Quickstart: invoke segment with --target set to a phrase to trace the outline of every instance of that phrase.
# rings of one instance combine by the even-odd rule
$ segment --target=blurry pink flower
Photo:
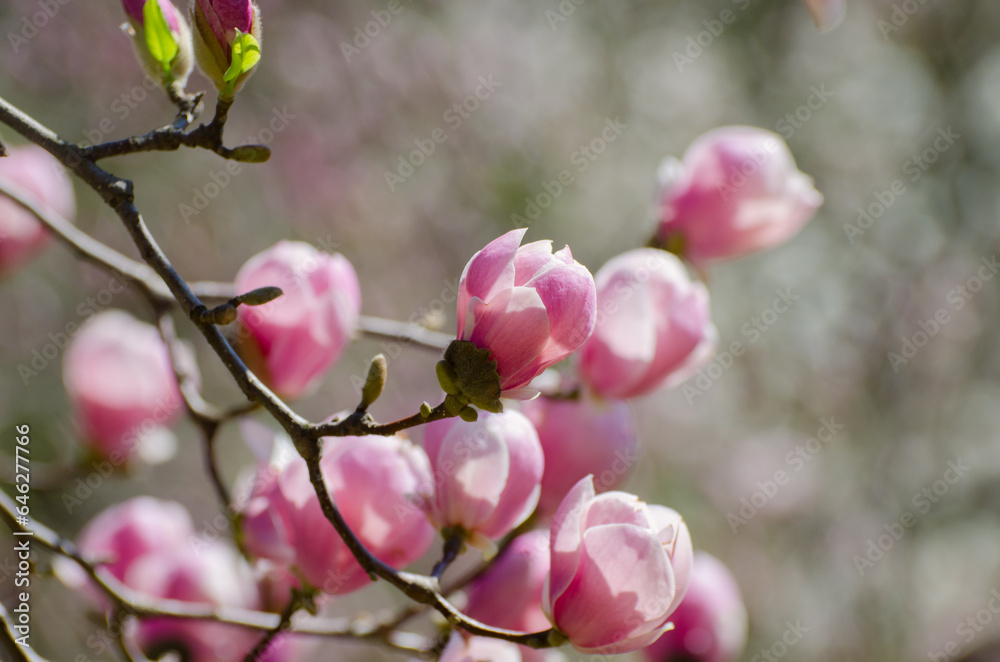
[[[451,637],[448,644],[442,652],[439,658],[440,662],[522,662],[521,649],[518,645],[498,639],[474,636],[467,637],[455,631]]]
[[[303,242],[281,241],[271,248],[251,258],[239,271],[234,282],[239,294],[268,285],[283,289],[283,295],[274,301],[258,306],[240,306],[238,319],[249,332],[249,338],[241,343],[245,359],[254,364],[254,356],[263,356],[262,364],[250,366],[269,387],[283,397],[296,398],[315,386],[325,371],[337,361],[358,325],[361,302],[360,286],[353,267],[343,255],[324,253]]]
[[[63,364],[63,381],[83,432],[84,441],[99,453],[117,464],[123,462],[143,438],[171,424],[183,410],[183,402],[166,347],[154,326],[139,321],[121,310],[109,310],[98,314],[82,326],[68,344]],[[197,371],[193,356],[183,350],[181,357],[190,371]]]
[[[75,214],[75,199],[71,182],[59,163],[41,147],[29,145],[9,148],[9,156],[0,158],[0,181],[16,186],[32,196],[45,208],[72,222]],[[12,272],[47,244],[50,238],[44,226],[29,211],[0,193],[0,275]]]
[[[805,0],[806,7],[812,15],[817,27],[821,32],[830,30],[838,26],[844,19],[846,12],[846,0]]]
[[[138,497],[106,510],[89,522],[79,534],[77,546],[84,558],[95,563],[131,589],[153,598],[165,598],[206,605],[256,609],[260,606],[258,591],[249,568],[233,550],[219,542],[196,538],[188,511],[179,504],[146,497]],[[227,662],[245,657],[259,638],[258,634],[238,627],[200,621],[153,618],[141,620],[125,633],[147,654],[156,658],[168,651],[178,651],[187,662]],[[58,572],[72,587],[89,586],[89,580],[76,565],[62,564]],[[261,659],[271,662],[288,659],[293,648],[283,638]],[[94,589],[86,591],[105,607],[103,595]]]
[[[90,521],[81,532],[77,541],[78,546],[88,558],[101,559],[103,568],[120,581],[126,582],[127,572],[138,558],[155,552],[180,554],[189,552],[188,541],[195,534],[191,519],[186,509],[180,504],[143,496],[108,508]]]
[[[536,650],[501,640],[492,638],[465,635],[456,631],[452,635],[440,658],[440,662],[565,662],[565,656],[556,650]]]
[[[708,291],[702,283],[691,280],[679,258],[658,249],[639,248],[612,258],[596,274],[599,313],[595,330],[580,352],[580,377],[598,394],[607,398],[631,398],[644,395],[662,386],[673,386],[688,378],[710,357],[717,335],[711,321]]]
[[[190,545],[180,553],[154,552],[139,558],[130,566],[128,586],[149,596],[217,607],[259,608],[259,595],[249,568],[234,550],[217,542],[208,543],[201,541],[193,554]],[[256,644],[260,637],[258,633],[234,626],[203,621],[162,618],[141,619],[131,635],[143,651],[155,658],[168,651],[178,651],[185,662],[226,662],[243,659]],[[287,639],[278,639],[259,660],[270,662],[289,659],[292,648]]]
[[[431,423],[425,427],[424,445],[433,471],[433,495],[425,494],[428,516],[439,529],[460,528],[472,545],[488,549],[492,547],[491,541],[502,537],[524,521],[533,511],[537,503],[544,466],[544,457],[535,429],[524,415],[514,410],[498,414],[482,412],[474,423],[452,418]]]
[[[471,341],[476,347],[488,349],[496,362],[503,397],[522,398],[534,396],[535,391],[526,388],[532,379],[548,367],[562,360],[578,349],[593,330],[595,317],[595,291],[593,278],[587,269],[574,260],[568,246],[552,255],[551,241],[537,241],[518,248],[526,229],[512,230],[491,242],[474,256],[466,266],[460,281],[457,308],[457,331],[459,340]]]
[[[712,130],[695,140],[685,152],[682,164],[670,158],[661,168],[659,241],[670,250],[686,257],[698,266],[712,260],[739,257],[783,243],[800,230],[822,204],[822,195],[814,188],[812,179],[798,170],[787,146],[779,135],[763,129],[744,126],[729,126]]]
[[[669,618],[683,597],[689,582],[693,554],[688,530],[679,514],[666,507],[648,505],[629,494],[618,492],[595,495],[592,477],[588,476],[574,486],[556,513],[551,532],[551,572],[544,606],[554,626],[566,635],[576,649],[586,654],[620,654],[643,648],[657,639],[669,625]]]
[[[468,588],[468,601],[463,611],[469,616],[485,624],[500,628],[528,633],[539,632],[552,627],[541,608],[545,585],[550,567],[549,534],[547,530],[535,530],[517,537],[492,564],[489,569]]]
[[[537,430],[545,457],[545,472],[542,479],[538,510],[545,515],[553,515],[572,486],[589,474],[595,475],[595,486],[599,492],[612,490],[622,483],[638,459],[638,441],[631,412],[626,402],[594,399],[585,394],[575,400],[566,400],[543,397],[522,404],[521,409]]]
[[[736,581],[724,564],[711,555],[698,551],[694,557],[690,583],[686,595],[671,617],[674,628],[643,651],[648,662],[734,662],[740,657],[747,640],[747,614]]]
[[[434,530],[420,509],[413,504],[420,487],[432,483],[430,467],[422,449],[399,437],[346,437],[329,440],[321,464],[329,494],[356,535],[376,557],[397,569],[416,561],[429,549],[434,537]],[[367,585],[369,578],[323,513],[310,481],[304,460],[297,457],[286,467],[276,472],[266,465],[260,467],[244,512],[243,529],[247,548],[255,555],[295,569],[315,588],[330,594],[346,594]]]

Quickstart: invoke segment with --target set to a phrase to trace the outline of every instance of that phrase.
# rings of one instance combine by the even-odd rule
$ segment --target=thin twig
[[[17,643],[18,636],[12,629],[12,618],[2,603],[0,604],[0,640],[3,644],[2,648],[6,649],[12,657],[12,662],[49,662],[37,653],[29,646],[23,646]]]
[[[431,576],[440,581],[445,571],[457,558],[461,551],[465,541],[465,534],[460,530],[457,531],[453,530],[445,536],[442,559],[432,568]]]
[[[154,303],[174,303],[170,293],[152,269],[117,252],[91,237],[68,221],[46,207],[30,192],[5,179],[0,179],[0,192],[32,213],[61,242],[80,258],[109,272],[123,281],[136,287],[143,294]]]
[[[94,162],[107,158],[149,151],[174,151],[183,146],[194,148],[202,148],[216,153],[224,158],[233,158],[235,150],[223,146],[223,132],[227,117],[234,100],[220,98],[217,102],[214,116],[211,122],[204,124],[189,132],[183,132],[194,120],[194,112],[186,113],[183,109],[174,123],[142,135],[79,148],[82,156]]]
[[[14,513],[15,503],[6,493],[0,491],[0,516],[12,531],[31,532],[33,541],[52,552],[74,561],[109,600],[115,610],[121,610],[130,617],[141,618],[165,617],[188,620],[202,620],[237,626],[250,630],[265,632],[275,628],[280,622],[279,614],[229,607],[218,607],[163,598],[155,599],[133,590],[85,559],[75,545],[44,525],[34,520],[27,524],[19,524]],[[428,643],[421,636],[398,632],[399,637],[387,637],[376,628],[361,629],[346,619],[325,619],[313,617],[290,628],[287,633],[335,638],[381,640],[391,647],[412,652],[422,651]],[[404,645],[397,642],[409,642]]]
[[[411,344],[434,351],[443,351],[454,338],[450,335],[428,329],[417,324],[403,322],[368,316],[362,316],[360,320],[360,327],[365,336],[375,339],[387,339],[407,344]]]
[[[256,662],[268,649],[274,640],[283,632],[289,629],[293,615],[300,609],[302,605],[299,594],[295,593],[281,614],[278,624],[273,628],[265,633],[255,647],[246,656],[244,662]]]
[[[329,496],[319,464],[320,452],[318,440],[323,436],[342,436],[346,434],[393,434],[398,431],[450,416],[444,403],[425,415],[421,413],[391,424],[377,425],[367,415],[348,418],[337,424],[314,425],[293,411],[250,372],[216,326],[200,322],[198,310],[203,304],[173,267],[150,233],[134,203],[132,183],[100,169],[79,147],[62,140],[53,132],[0,98],[0,120],[28,139],[43,147],[61,161],[97,192],[122,220],[144,260],[167,285],[179,305],[201,332],[248,399],[260,403],[290,435],[297,450],[306,462],[310,478],[323,512],[357,560],[370,576],[383,578],[414,601],[430,605],[453,624],[472,634],[502,639],[534,648],[546,648],[563,642],[561,634],[553,630],[527,634],[490,627],[464,615],[438,592],[438,583],[434,578],[398,571],[373,556],[351,530]],[[92,576],[99,581],[96,571]]]

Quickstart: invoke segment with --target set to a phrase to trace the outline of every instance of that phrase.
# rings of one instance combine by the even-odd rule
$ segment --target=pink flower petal
[[[552,558],[548,602],[551,605],[560,597],[572,581],[579,567],[583,530],[582,523],[586,515],[586,511],[595,494],[592,476],[588,475],[575,484],[566,495],[556,512],[551,527],[550,541]]]
[[[494,240],[476,254],[467,264],[460,279],[457,306],[458,314],[457,333],[462,334],[466,326],[465,315],[469,300],[475,296],[488,303],[501,291],[514,286],[514,277],[515,273],[514,260],[519,245],[527,229],[525,228],[511,231]]]
[[[606,524],[587,529],[583,536],[580,567],[571,584],[553,604],[553,614],[556,626],[570,637],[572,643],[578,648],[608,650],[608,646],[614,646],[662,627],[675,593],[673,572],[662,547],[651,531],[629,524]],[[617,651],[633,650],[642,646],[626,646]]]

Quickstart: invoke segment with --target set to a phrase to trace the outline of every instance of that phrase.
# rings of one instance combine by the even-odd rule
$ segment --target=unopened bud
[[[261,23],[259,9],[251,0],[194,0],[190,17],[194,26],[194,40],[195,56],[199,66],[208,78],[216,85],[221,97],[232,98],[251,74],[260,58]]]
[[[360,411],[365,411],[381,394],[387,379],[387,362],[383,354],[378,354],[372,359],[369,369],[365,384],[362,390],[362,399],[358,409]]]
[[[140,62],[147,73],[164,87],[176,82],[183,87],[193,67],[192,41],[190,28],[182,16],[169,0],[122,0],[128,19],[126,30],[132,39]]]
[[[271,155],[270,149],[263,145],[242,145],[231,150],[228,154],[228,158],[235,161],[250,163],[262,163],[268,161]]]
[[[283,292],[280,288],[272,286],[267,286],[252,290],[233,299],[233,303],[254,306],[262,305],[274,300],[281,296]]]

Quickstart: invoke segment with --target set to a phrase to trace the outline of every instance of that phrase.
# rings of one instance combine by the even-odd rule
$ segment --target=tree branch
[[[111,602],[114,610],[136,618],[166,617],[188,620],[201,620],[236,626],[251,630],[266,632],[277,627],[282,618],[277,614],[230,607],[215,607],[169,599],[153,599],[128,587],[84,558],[73,544],[34,519],[28,526],[18,523],[14,514],[15,504],[5,492],[0,491],[0,516],[12,531],[32,532],[34,541],[50,551],[73,561],[82,569],[96,586]],[[359,628],[346,619],[325,619],[312,617],[288,629],[287,633],[346,639],[377,639],[396,649],[418,653],[430,645],[422,636],[409,633],[397,633],[390,637],[376,628]],[[29,658],[29,662],[35,662],[41,658]]]
[[[192,97],[181,97],[174,99],[181,111],[174,123],[142,135],[79,148],[81,156],[94,162],[107,158],[151,151],[177,151],[180,147],[201,148],[214,152],[225,159],[257,162],[266,161],[270,153],[267,147],[261,145],[227,148],[223,145],[223,133],[228,113],[235,99],[218,99],[213,120],[185,134],[184,130],[193,123],[198,113],[194,110],[200,106],[201,94]],[[251,158],[247,158],[250,153],[256,154]]]
[[[100,194],[106,204],[114,210],[125,225],[143,259],[165,283],[181,308],[203,335],[249,400],[260,403],[288,432],[298,452],[306,461],[310,478],[323,512],[363,568],[373,577],[385,579],[414,601],[431,606],[454,625],[472,634],[496,638],[535,648],[544,648],[563,643],[561,634],[553,630],[527,634],[487,626],[464,615],[438,592],[438,582],[434,578],[398,571],[373,556],[351,530],[329,496],[319,465],[320,452],[319,439],[323,436],[342,436],[348,434],[370,434],[391,435],[398,431],[454,415],[448,412],[448,400],[426,414],[422,412],[403,420],[384,425],[376,425],[367,414],[351,416],[336,424],[314,425],[293,411],[250,372],[216,326],[202,322],[198,310],[204,305],[173,267],[150,233],[134,203],[132,183],[102,170],[78,147],[62,140],[53,132],[0,98],[0,120],[28,139],[45,148]],[[180,604],[169,604],[187,618],[209,618],[223,622],[217,609]],[[55,537],[61,543],[56,550],[86,565],[71,546]],[[107,580],[101,578],[91,565],[89,575],[107,592],[114,593]],[[275,615],[268,615],[266,630],[276,627]],[[139,609],[139,615],[153,615],[156,608]],[[6,509],[10,498],[3,494],[0,504]],[[119,604],[126,603],[119,596]]]
[[[16,641],[17,637],[13,631],[11,623],[12,619],[9,613],[1,602],[0,605],[0,640],[3,644],[3,648],[7,650],[11,656],[12,662],[48,662],[47,660],[35,652],[33,648],[19,645]]]
[[[435,351],[443,351],[454,338],[447,334],[434,331],[413,323],[402,322],[369,316],[360,316],[360,327],[365,336],[374,339],[385,339],[418,346]]]

